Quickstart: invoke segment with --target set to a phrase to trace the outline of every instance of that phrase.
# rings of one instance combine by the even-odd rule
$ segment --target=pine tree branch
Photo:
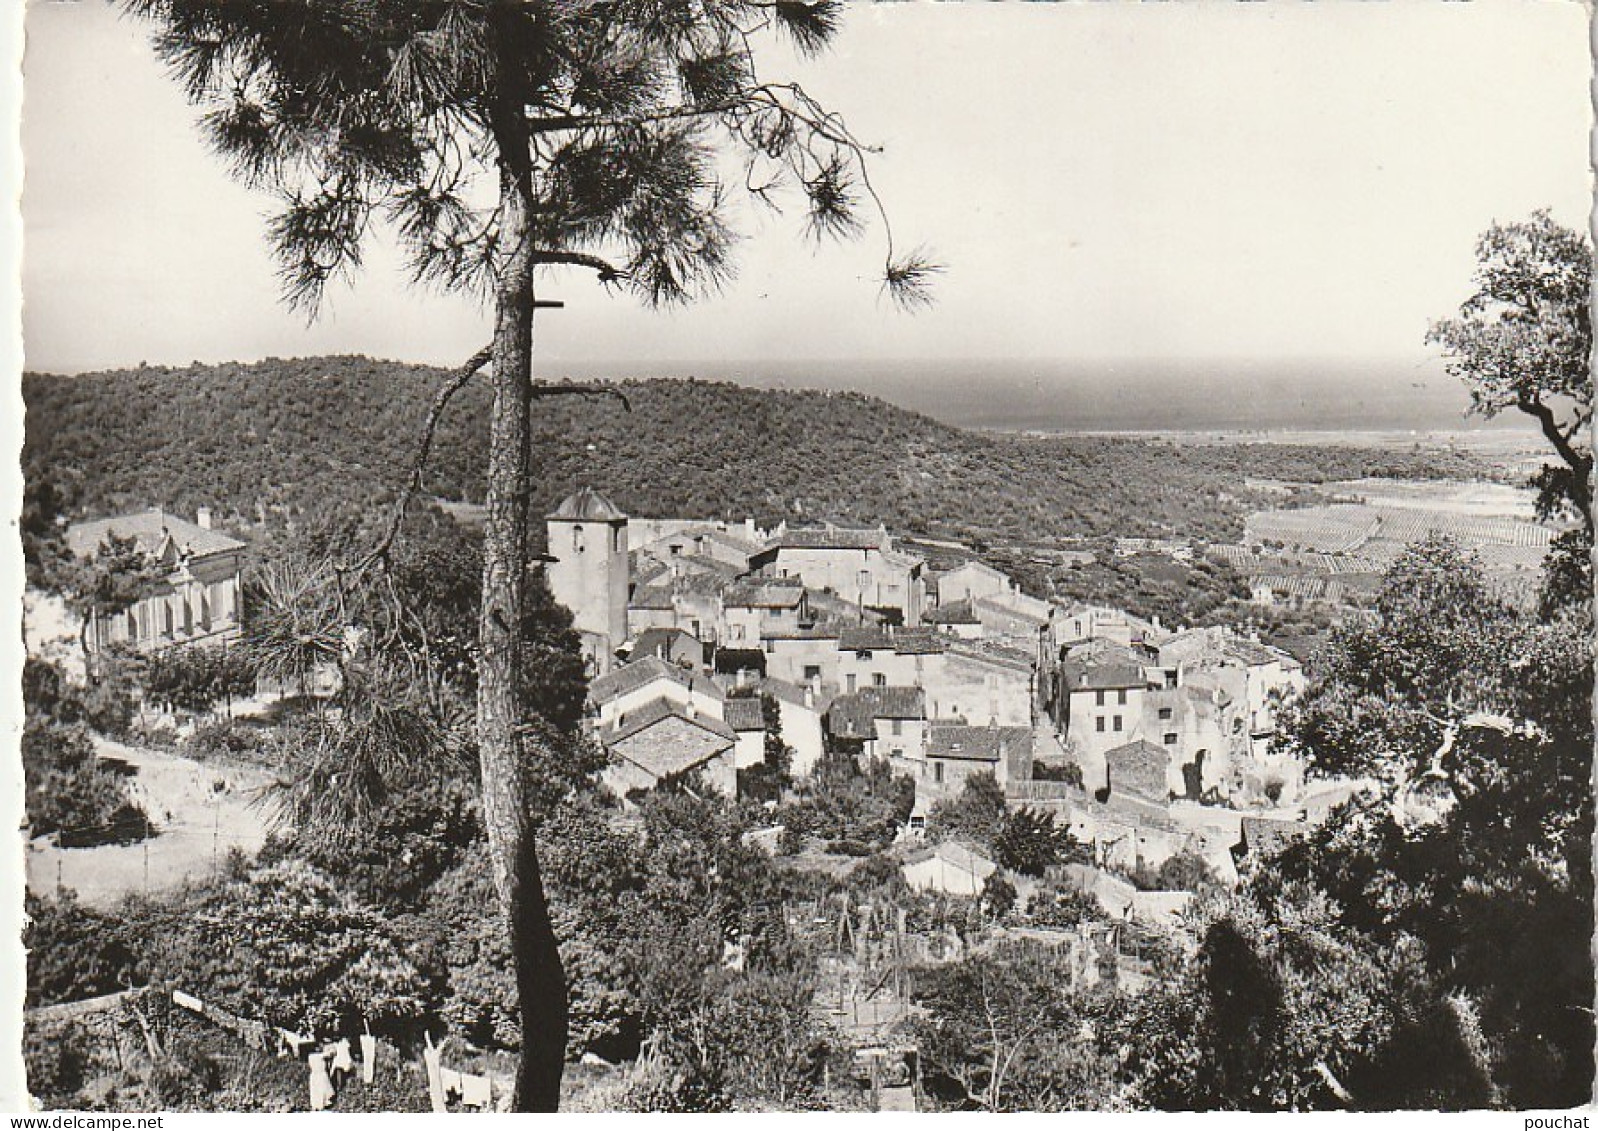
[[[532,391],[532,397],[537,398],[566,395],[603,396],[613,397],[621,402],[625,411],[631,412],[630,400],[619,388],[601,383],[587,384],[535,384]]]
[[[598,256],[580,252],[557,250],[538,250],[533,252],[532,261],[535,265],[566,265],[586,267],[595,271],[601,283],[613,283],[626,278],[626,272]]]
[[[492,359],[492,346],[484,346],[454,371],[437,390],[425,421],[409,476],[394,507],[389,524],[379,541],[356,565],[343,572],[362,573],[388,554],[401,528],[411,500],[420,488],[438,424],[450,400],[485,365]]]

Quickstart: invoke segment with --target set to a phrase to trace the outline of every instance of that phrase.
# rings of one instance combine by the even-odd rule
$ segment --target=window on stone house
[[[582,553],[584,550],[583,529],[581,525],[573,525],[573,547],[578,553]]]
[[[1106,728],[1106,721],[1104,717],[1100,716],[1095,719],[1095,725],[1096,732],[1101,733],[1105,732]]]
[[[903,722],[899,719],[893,719],[891,722],[891,734],[896,737],[902,736],[903,730]]]
[[[1158,713],[1159,720],[1167,720],[1172,718],[1172,708],[1168,707],[1160,707]]]
[[[873,673],[873,686],[880,687],[885,687],[887,683],[886,673]]]
[[[1106,694],[1104,690],[1097,690],[1095,693],[1095,705],[1101,707],[1106,706]]]
[[[819,665],[805,665],[803,668],[803,676],[806,681],[817,680],[821,678],[821,669]]]
[[[934,779],[935,783],[940,784],[944,783],[944,766],[942,762],[933,762]]]
[[[856,684],[857,678],[855,673],[848,673],[846,677],[846,691],[853,694],[856,690]]]
[[[1179,736],[1173,732],[1166,732],[1163,737],[1163,741],[1164,745],[1176,745]]]
[[[1124,706],[1127,702],[1127,693],[1126,689],[1119,689],[1117,692],[1117,704]]]
[[[1123,732],[1123,718],[1119,715],[1113,716],[1113,730],[1116,732]]]

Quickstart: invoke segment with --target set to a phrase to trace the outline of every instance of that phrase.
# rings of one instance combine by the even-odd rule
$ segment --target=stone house
[[[242,568],[246,544],[213,527],[210,509],[201,508],[194,523],[156,508],[146,512],[74,523],[65,530],[65,546],[78,558],[91,559],[110,537],[134,541],[140,552],[167,570],[150,593],[121,615],[93,618],[85,637],[91,654],[120,643],[145,653],[175,646],[225,644],[238,638],[240,632]]]
[[[1032,728],[990,725],[974,726],[933,721],[928,727],[924,763],[917,777],[918,801],[923,790],[932,798],[957,794],[973,774],[991,773],[1001,786],[1012,780],[1027,780],[1030,776],[1034,734]]]
[[[1304,689],[1306,680],[1301,663],[1284,651],[1240,636],[1226,628],[1219,626],[1177,633],[1160,643],[1158,652],[1160,667],[1176,671],[1179,684],[1210,687],[1225,692],[1235,705],[1241,733],[1246,735],[1250,754],[1257,759],[1266,758],[1278,706]]]
[[[813,624],[788,628],[772,629],[761,641],[766,653],[766,673],[768,677],[809,688],[819,696],[826,689],[839,687],[839,641],[846,627],[834,621],[823,620]]]
[[[1143,656],[1133,650],[1102,641],[1072,650],[1059,667],[1055,702],[1057,727],[1066,735],[1068,747],[1080,757],[1090,760],[1100,759],[1107,750],[1142,736],[1145,696],[1150,689],[1150,679]]]
[[[828,526],[813,528],[782,528],[751,561],[751,568],[771,577],[797,577],[809,589],[829,591],[860,607],[892,612],[900,624],[918,625],[925,605],[924,559],[894,550],[891,538],[884,529],[860,529]]]
[[[615,717],[611,724],[599,727],[595,735],[611,757],[601,779],[619,796],[626,799],[656,787],[663,779],[696,772],[704,783],[729,798],[737,796],[736,733],[719,718],[709,717],[677,702],[660,697]]]
[[[726,647],[760,649],[765,636],[796,630],[804,624],[812,623],[805,586],[794,580],[750,579],[730,584],[721,595],[722,618],[720,640]]]
[[[974,725],[1031,726],[1036,719],[1037,679],[1035,657],[1025,650],[993,641],[968,641],[955,639],[947,642],[939,663],[929,668],[924,679],[932,716],[944,719],[959,719]]]
[[[852,750],[866,757],[883,757],[901,765],[921,762],[925,756],[927,718],[924,692],[919,687],[872,687],[837,696],[829,706],[825,718],[826,731],[837,748]]]
[[[737,769],[747,769],[764,761],[767,729],[760,698],[750,697],[729,697],[725,702],[724,721],[736,735],[735,762]]]
[[[722,720],[724,715],[725,693],[707,674],[687,669],[656,656],[646,656],[593,679],[589,686],[589,702],[595,713],[597,726],[616,726],[620,718],[653,701],[663,700],[707,718]]]

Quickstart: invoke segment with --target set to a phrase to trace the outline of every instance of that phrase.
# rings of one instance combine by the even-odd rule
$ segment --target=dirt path
[[[232,846],[254,853],[265,842],[267,811],[256,799],[271,777],[261,769],[197,762],[180,756],[130,746],[97,737],[95,743],[100,757],[132,766],[131,792],[156,827],[156,835],[141,843],[64,849],[40,840],[27,846],[27,888],[39,894],[51,894],[58,885],[74,889],[85,904],[106,908],[130,892],[161,890],[208,874],[221,865]]]

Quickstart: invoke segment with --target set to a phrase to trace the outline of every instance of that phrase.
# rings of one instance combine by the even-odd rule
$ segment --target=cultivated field
[[[1530,490],[1494,483],[1368,479],[1323,485],[1320,489],[1339,498],[1357,500],[1309,507],[1263,510],[1247,516],[1243,546],[1214,547],[1211,553],[1249,576],[1306,574],[1330,577],[1368,577],[1385,571],[1407,546],[1436,534],[1450,537],[1476,556],[1499,590],[1522,597],[1535,589],[1546,552],[1558,528],[1535,521]]]

